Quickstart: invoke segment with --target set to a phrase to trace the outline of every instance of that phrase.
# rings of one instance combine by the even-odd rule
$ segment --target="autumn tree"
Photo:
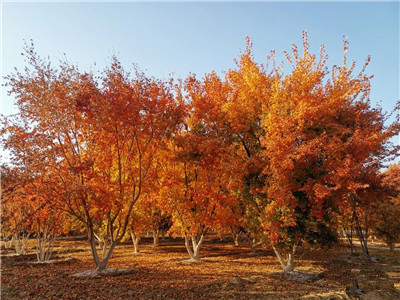
[[[132,215],[129,226],[129,232],[134,248],[134,252],[135,254],[139,253],[139,243],[143,233],[146,230],[155,230],[155,226],[158,230],[159,218],[159,209],[154,204],[154,197],[152,197],[152,194],[145,194],[139,201],[138,205],[135,206],[132,212]],[[154,236],[154,245],[158,246],[158,237],[159,235],[157,230],[157,238]]]
[[[393,251],[396,242],[400,242],[400,223],[398,219],[400,212],[400,164],[395,165],[391,165],[385,172],[381,174],[382,184],[383,185],[372,214],[372,228],[377,236],[382,239],[389,247]]]
[[[229,163],[222,160],[224,151],[223,143],[217,133],[219,124],[215,120],[215,114],[218,114],[218,106],[213,103],[220,98],[203,93],[205,84],[211,87],[219,84],[216,74],[210,74],[202,81],[198,80],[193,76],[189,76],[185,82],[184,91],[180,96],[185,94],[186,114],[184,125],[173,137],[165,155],[171,158],[168,164],[164,165],[160,181],[162,188],[159,201],[164,201],[164,209],[171,213],[173,224],[170,231],[185,238],[185,245],[191,260],[198,260],[200,249],[207,233],[211,230],[220,231],[233,220],[230,204],[233,200],[231,193],[226,187],[228,177],[223,168]]]
[[[26,179],[17,168],[11,168],[3,165],[1,169],[2,178],[1,179],[1,192],[2,190],[1,205],[2,229],[3,239],[6,244],[6,248],[11,248],[13,245],[17,255],[25,254],[27,241],[33,232],[33,224],[32,220],[33,208],[30,203],[29,198],[24,187],[27,182]]]
[[[47,160],[42,155],[36,133],[20,123],[16,123],[12,126],[4,126],[3,132],[8,131],[7,137],[3,139],[4,147],[9,150],[12,155],[11,166],[5,169],[10,170],[4,174],[6,178],[3,192],[3,200],[5,205],[6,215],[12,215],[11,219],[5,218],[3,220],[7,225],[12,227],[15,234],[14,239],[17,252],[21,251],[22,254],[25,250],[25,244],[29,236],[33,235],[36,240],[36,250],[38,262],[44,262],[50,260],[53,248],[55,237],[60,234],[65,232],[66,229],[63,224],[66,218],[62,211],[56,209],[54,205],[55,200],[59,195],[49,183],[49,178],[52,174],[49,169],[42,164]],[[22,247],[19,246],[19,240],[18,235],[15,231],[21,231],[21,226],[26,229],[22,229]]]
[[[28,239],[33,236],[36,240],[36,252],[38,262],[44,262],[50,260],[53,249],[54,241],[56,236],[64,232],[65,227],[63,225],[65,218],[62,212],[55,209],[50,205],[50,196],[46,192],[47,187],[45,182],[37,173],[34,178],[32,173],[15,168],[3,168],[2,177],[2,208],[3,212],[2,216],[3,232],[7,232],[12,235],[12,240],[17,254],[25,254]]]
[[[264,231],[261,226],[260,217],[267,200],[266,194],[262,190],[265,183],[265,175],[263,171],[269,159],[263,155],[264,147],[261,142],[266,131],[261,122],[263,107],[270,97],[273,80],[272,74],[267,72],[266,67],[255,62],[250,40],[246,36],[246,48],[237,61],[235,60],[237,68],[228,70],[225,75],[225,100],[222,106],[224,117],[223,125],[224,135],[229,137],[228,159],[233,162],[232,166],[228,171],[232,179],[230,187],[237,197],[237,204],[232,208],[237,221],[237,227],[232,229],[237,233],[241,232],[248,241],[252,252],[255,253],[256,246],[262,244],[264,237]]]
[[[59,194],[53,191],[53,187],[48,185],[48,180],[44,177],[38,176],[30,183],[32,191],[31,190],[30,204],[33,206],[34,212],[31,217],[34,226],[33,226],[36,242],[36,247],[37,261],[42,263],[50,260],[53,252],[56,237],[67,232],[66,222],[67,216],[64,211],[60,210],[53,206],[54,202],[58,201]]]
[[[33,234],[38,242],[43,240],[47,234],[43,230],[42,225],[45,221],[52,218],[48,214],[51,209],[46,199],[42,199],[43,192],[39,187],[43,182],[43,178],[44,172],[39,171],[37,161],[31,159],[31,155],[41,156],[41,152],[38,148],[35,139],[35,132],[31,131],[22,123],[15,122],[11,126],[6,119],[2,131],[2,141],[4,148],[9,149],[12,156],[12,160],[10,165],[4,175],[2,183],[3,197],[3,208],[5,211],[3,222],[14,231],[13,238],[17,254],[24,254],[28,238]],[[43,243],[37,243],[36,252],[38,253],[38,261],[44,261],[44,255],[39,255],[41,253],[51,253],[51,247],[45,247],[49,251],[44,251]],[[55,229],[55,224],[51,227]]]
[[[133,76],[125,71],[115,58],[109,67],[97,78],[91,73],[82,73],[74,66],[61,62],[59,68],[53,68],[51,64],[37,55],[32,46],[28,46],[25,53],[28,65],[23,72],[18,71],[6,78],[11,94],[15,96],[20,120],[31,133],[35,132],[36,146],[41,155],[31,155],[30,159],[42,164],[42,169],[51,173],[51,183],[60,193],[61,201],[57,202],[58,207],[67,211],[86,226],[94,262],[98,270],[104,270],[114,250],[127,231],[133,207],[147,187],[146,182],[151,180],[148,176],[154,154],[179,121],[179,110],[169,89],[168,85],[163,82],[148,78],[138,71]],[[101,258],[96,250],[95,239],[95,226],[101,219],[105,225],[105,255]]]
[[[203,133],[211,144],[206,147],[219,150],[211,150],[209,156],[217,156],[219,169],[223,187],[228,191],[230,196],[236,199],[229,206],[231,211],[230,215],[235,221],[229,221],[230,229],[236,241],[240,232],[247,238],[253,252],[264,234],[259,222],[259,214],[264,203],[262,193],[258,191],[263,185],[263,176],[262,171],[265,165],[265,159],[261,156],[262,148],[260,140],[264,132],[260,125],[262,100],[267,97],[271,79],[255,62],[251,49],[251,42],[247,40],[248,46],[237,62],[237,70],[227,70],[224,80],[213,71],[200,80],[190,75],[186,81],[186,91],[187,101],[191,106],[191,119],[189,127],[195,134]],[[259,88],[261,85],[264,89]]]
[[[277,70],[271,96],[264,106],[262,121],[266,134],[261,141],[266,150],[264,154],[268,159],[268,164],[264,171],[267,176],[265,191],[268,196],[268,204],[264,212],[263,225],[269,236],[276,254],[285,272],[295,268],[294,257],[297,248],[305,242],[312,244],[323,244],[334,240],[334,235],[329,226],[331,212],[351,205],[351,201],[368,186],[362,175],[366,172],[373,172],[381,162],[391,154],[393,149],[389,139],[398,132],[398,123],[385,127],[386,117],[379,108],[371,108],[369,97],[371,76],[364,75],[365,68],[369,61],[369,57],[358,75],[354,75],[355,61],[348,67],[346,63],[348,46],[346,40],[344,46],[344,61],[341,67],[334,66],[329,80],[326,65],[327,58],[322,45],[319,59],[310,53],[306,32],[303,36],[303,52],[299,53],[297,47],[293,45],[293,56],[285,55],[293,70],[287,76]],[[286,254],[287,260],[283,257],[282,252]]]
[[[146,214],[147,214],[150,221],[150,225],[149,228],[153,233],[153,245],[158,247],[159,243],[160,236],[164,237],[167,230],[169,230],[172,224],[171,223],[170,216],[164,211],[159,207],[158,203],[150,202],[151,203],[147,203],[147,207]]]

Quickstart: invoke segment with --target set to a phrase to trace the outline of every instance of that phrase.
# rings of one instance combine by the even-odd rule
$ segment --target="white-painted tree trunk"
[[[294,262],[294,258],[296,249],[294,246],[292,252],[287,254],[286,256],[286,260],[284,259],[282,255],[279,251],[274,245],[273,248],[273,249],[281,265],[283,270],[285,273],[294,271],[295,267],[296,267],[297,263]]]
[[[239,245],[239,243],[240,233],[238,233],[232,232],[232,236],[233,240],[235,246],[238,247]]]
[[[371,237],[370,235],[371,243],[371,244],[375,244],[376,240],[376,236],[372,235]]]
[[[16,234],[14,234],[13,239],[14,243],[14,247],[17,255],[19,255],[24,254],[22,249],[21,246],[20,239],[18,235]]]
[[[134,252],[135,254],[139,253],[139,248],[140,236],[135,235],[132,231],[131,233],[131,236],[134,248]]]
[[[103,261],[105,257],[107,252],[107,240],[104,240],[103,244],[102,247],[103,245],[102,252],[102,259]]]
[[[257,246],[256,239],[253,238],[253,239],[250,238],[249,240],[251,252],[252,254],[256,254],[256,248]]]
[[[98,247],[97,249],[101,250],[101,255],[102,261],[107,255],[107,251],[109,246],[109,242],[108,235],[106,234],[102,235],[98,235],[94,233],[94,236],[98,243]]]
[[[29,233],[27,234],[23,233],[21,234],[14,234],[11,241],[14,243],[15,250],[17,255],[21,255],[26,253],[26,245],[29,238],[31,234]]]
[[[38,263],[39,262],[45,262],[49,261],[53,252],[55,237],[51,236],[46,236],[44,233],[43,235],[36,238],[37,248],[36,250]]]
[[[103,249],[104,245],[104,243],[102,239],[96,234],[94,234],[95,237],[99,245],[98,244],[98,249],[101,250]]]
[[[185,235],[185,245],[189,255],[192,260],[199,260],[199,253],[204,237],[204,235],[203,234],[198,237],[195,235],[191,235],[189,239],[188,235]],[[190,245],[189,240],[190,238],[192,242],[192,246]]]
[[[154,230],[153,233],[153,244],[154,246],[158,246],[159,244],[159,235],[160,237],[159,232],[160,234],[159,229],[156,230]]]
[[[13,236],[11,236],[11,238],[5,233],[3,233],[3,237],[4,245],[5,249],[9,249],[12,248],[13,240]]]
[[[9,240],[5,241],[5,249],[9,249],[13,247],[12,246],[14,241],[14,237],[13,237]]]

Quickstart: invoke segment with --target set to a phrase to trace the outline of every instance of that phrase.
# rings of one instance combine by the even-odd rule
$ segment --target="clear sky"
[[[35,3],[2,2],[2,76],[11,73],[14,67],[22,68],[25,62],[20,55],[23,47],[23,40],[33,39],[38,53],[57,61],[65,53],[70,61],[78,64],[81,70],[88,69],[96,62],[99,69],[108,63],[111,55],[116,54],[127,68],[134,62],[149,75],[165,79],[172,73],[177,77],[186,77],[190,71],[200,77],[212,70],[219,72],[235,67],[234,60],[245,47],[245,35],[249,36],[253,43],[256,60],[262,64],[271,49],[276,49],[278,59],[283,60],[282,51],[291,49],[292,42],[301,46],[302,31],[307,29],[312,51],[317,53],[320,45],[324,43],[329,56],[328,65],[341,64],[343,55],[342,39],[345,35],[350,43],[349,58],[357,60],[359,70],[368,54],[373,57],[366,73],[373,74],[371,98],[373,103],[380,102],[385,111],[392,110],[399,97],[399,2],[259,2],[247,3],[243,2],[195,3],[186,2],[170,3],[148,3],[128,2],[112,3],[96,2],[76,3],[42,2]],[[2,88],[2,114],[14,113],[11,99]]]

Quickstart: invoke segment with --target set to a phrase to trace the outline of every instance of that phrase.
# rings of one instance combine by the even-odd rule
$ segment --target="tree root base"
[[[77,273],[71,276],[76,277],[84,277],[97,278],[103,276],[116,276],[130,274],[135,272],[135,270],[131,268],[108,268],[110,269],[98,270],[88,270]]]
[[[79,260],[77,259],[72,257],[68,257],[66,258],[56,259],[52,259],[47,261],[37,262],[39,261],[31,262],[31,264],[58,264],[69,263],[76,262]]]
[[[284,272],[283,271],[282,276],[292,281],[303,283],[307,282],[311,282],[321,278],[322,274],[308,273],[301,272],[297,271],[292,271],[290,272]]]
[[[201,259],[182,259],[177,262],[180,264],[186,264],[184,265],[190,264],[188,265],[192,264],[203,263],[203,260]]]

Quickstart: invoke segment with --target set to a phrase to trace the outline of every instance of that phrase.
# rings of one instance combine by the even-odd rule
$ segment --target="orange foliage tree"
[[[204,240],[204,236],[211,230],[220,231],[233,221],[232,212],[230,208],[233,198],[230,192],[226,187],[227,178],[224,167],[228,165],[223,159],[224,148],[223,143],[217,133],[219,124],[214,119],[219,107],[213,103],[220,98],[207,97],[203,92],[204,85],[218,84],[217,77],[212,74],[207,76],[204,82],[197,80],[194,76],[190,76],[185,83],[186,103],[186,117],[184,125],[179,132],[174,135],[169,148],[165,150],[165,155],[170,157],[169,161],[160,168],[163,175],[160,179],[161,186],[160,201],[164,201],[165,210],[170,212],[173,223],[171,231],[184,237],[187,250],[192,260],[198,260],[200,249]]]
[[[148,232],[149,231],[153,231],[153,245],[158,246],[160,234],[164,237],[166,232],[170,226],[170,219],[167,212],[163,211],[157,197],[159,187],[154,186],[154,190],[144,195],[139,201],[138,205],[135,206],[132,212],[132,216],[130,222],[129,230],[130,236],[132,240],[134,248],[134,253],[139,253],[139,243],[141,238],[144,231]]]
[[[50,260],[53,252],[54,243],[56,237],[67,232],[68,217],[64,211],[58,209],[52,204],[59,201],[59,193],[53,190],[52,186],[48,185],[48,181],[44,175],[46,174],[42,174],[32,180],[27,188],[31,189],[31,195],[29,201],[34,210],[34,212],[31,217],[32,219],[34,232],[36,240],[36,253],[38,262],[46,262]]]
[[[293,45],[293,57],[286,55],[293,68],[292,72],[285,76],[280,72],[276,72],[275,81],[272,87],[272,95],[264,105],[262,123],[266,133],[262,140],[268,164],[264,171],[268,178],[264,189],[268,196],[269,203],[264,212],[263,224],[269,235],[275,251],[285,271],[291,271],[295,267],[294,256],[296,249],[302,242],[319,243],[332,240],[333,236],[329,229],[330,213],[336,209],[349,207],[352,201],[368,184],[364,179],[363,174],[378,171],[381,161],[395,151],[389,139],[399,131],[398,122],[394,123],[387,128],[384,126],[385,116],[380,109],[371,108],[369,97],[371,77],[364,74],[369,58],[358,75],[354,75],[355,61],[348,67],[346,63],[347,41],[344,45],[344,61],[341,67],[333,66],[331,79],[327,79],[326,56],[322,45],[318,60],[309,50],[306,32],[303,36],[303,54],[299,53],[297,47]],[[288,260],[284,260],[281,251],[286,252]]]
[[[7,138],[3,139],[4,147],[10,150],[12,157],[12,167],[5,168],[7,171],[3,182],[2,180],[4,212],[7,217],[3,219],[5,224],[12,229],[15,247],[17,252],[23,254],[25,251],[26,242],[30,235],[34,234],[37,242],[36,246],[37,258],[39,262],[44,262],[50,259],[52,252],[55,236],[63,232],[64,228],[63,226],[64,218],[62,211],[58,211],[51,203],[53,199],[56,195],[48,184],[49,168],[42,163],[47,161],[40,146],[44,144],[39,144],[42,140],[38,138],[38,134],[25,126],[16,123],[12,126],[3,126],[3,134],[8,130]]]
[[[151,216],[147,211],[147,207],[146,203],[141,203],[146,200],[146,195],[140,199],[138,204],[133,208],[132,215],[129,226],[129,232],[134,248],[134,252],[135,254],[139,253],[139,244],[143,231],[150,228],[152,223]]]
[[[400,224],[399,220],[400,212],[400,162],[396,165],[391,165],[385,172],[381,174],[383,188],[377,199],[372,215],[373,224],[372,228],[378,237],[383,239],[383,240],[393,252],[395,243],[400,242]]]
[[[51,175],[51,183],[57,190],[61,201],[57,202],[59,208],[67,211],[86,225],[93,259],[98,271],[104,269],[114,250],[127,231],[133,207],[147,187],[154,154],[179,121],[179,110],[167,84],[146,77],[138,71],[133,77],[125,71],[115,58],[99,79],[95,79],[93,74],[79,72],[77,68],[66,63],[61,63],[59,69],[53,68],[50,63],[39,57],[31,45],[26,48],[26,55],[29,65],[23,73],[19,72],[7,76],[7,83],[11,88],[11,94],[15,95],[20,113],[20,121],[26,124],[26,128],[35,133],[36,144],[42,155],[32,155],[28,158],[35,161]],[[102,257],[98,254],[95,245],[95,229],[100,220],[104,223],[104,249]]]
[[[265,130],[262,126],[261,118],[263,111],[263,105],[270,96],[273,79],[271,73],[267,73],[266,67],[255,62],[250,41],[246,36],[246,49],[236,62],[237,69],[230,69],[225,75],[225,100],[222,107],[224,114],[224,135],[229,137],[228,160],[232,162],[232,167],[228,170],[233,181],[231,187],[237,197],[236,205],[232,207],[237,220],[236,233],[244,234],[250,245],[252,251],[254,254],[256,246],[262,243],[264,239],[264,231],[260,225],[260,215],[267,202],[266,194],[262,190],[265,183],[265,176],[263,172],[268,160],[263,154],[264,147],[261,143],[261,139],[265,134]]]
[[[30,203],[24,187],[27,182],[17,168],[10,168],[2,165],[1,172],[2,176],[1,181],[1,190],[2,194],[1,201],[2,233],[6,248],[11,248],[13,245],[17,255],[24,254],[26,253],[26,244],[33,231],[34,226],[32,220],[33,209]]]
[[[32,234],[36,240],[36,250],[38,262],[45,262],[50,260],[53,249],[54,241],[56,236],[65,232],[64,222],[66,217],[63,212],[52,207],[50,199],[54,196],[49,195],[46,183],[41,174],[37,174],[33,178],[33,174],[16,167],[10,169],[4,167],[2,171],[2,209],[3,233],[11,234],[13,243],[17,254],[26,254],[26,243]]]

